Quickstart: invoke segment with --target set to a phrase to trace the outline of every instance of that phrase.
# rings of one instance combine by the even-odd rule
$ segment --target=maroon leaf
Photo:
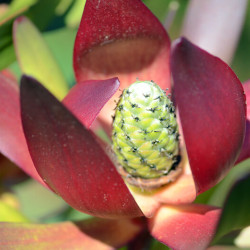
[[[246,109],[242,85],[230,68],[222,61],[195,46],[183,38],[174,44],[171,59],[171,67],[173,75],[174,85],[174,98],[178,107],[190,164],[196,184],[197,192],[201,193],[213,186],[221,179],[234,164],[239,154],[244,137],[246,119],[245,115]]]
[[[108,100],[112,97],[119,87],[119,80],[116,78],[112,78],[112,79],[96,81],[92,80],[83,82],[75,85],[64,99],[63,102],[68,109],[83,123],[86,128],[89,128],[102,108]]]
[[[99,219],[95,218],[93,219],[85,220],[77,223],[67,222],[47,225],[15,223],[0,223],[0,248],[9,249],[62,249],[74,249],[105,250],[117,248],[124,245],[138,235],[143,228],[144,224],[141,220],[117,220]]]
[[[28,174],[41,183],[45,186],[47,186],[40,177],[37,172],[34,166],[29,153],[24,135],[23,133],[20,115],[19,92],[18,85],[11,79],[1,74],[0,75],[0,105],[1,109],[0,120],[0,152],[7,157],[12,161],[19,166]]]
[[[246,131],[243,146],[241,150],[240,156],[239,157],[237,161],[237,163],[241,162],[241,161],[245,160],[250,157],[250,80],[247,81],[247,82],[243,84],[244,91],[245,91],[247,107],[247,114],[246,127]]]
[[[91,132],[84,127],[62,104],[34,79],[24,76],[21,81],[21,112],[24,131],[33,162],[39,173],[47,184],[67,202],[76,209],[96,216],[112,218],[121,217],[132,217],[141,216],[142,214],[122,179],[116,170],[113,164],[97,142]]]
[[[206,249],[210,242],[216,230],[216,226],[220,216],[221,211],[218,208],[199,204],[188,204],[190,205],[176,206],[166,206],[161,208],[158,212],[155,217],[149,220],[149,226],[151,233],[156,239],[170,247],[174,249],[183,250],[189,249],[196,250]]]
[[[111,0],[107,1],[91,0],[87,0],[75,43],[74,52],[74,67],[77,83],[89,79],[104,79],[118,76],[120,80],[122,89],[136,80],[137,76],[141,80],[153,80],[165,88],[170,85],[169,70],[169,41],[168,36],[164,28],[154,15],[150,12],[140,0]]]

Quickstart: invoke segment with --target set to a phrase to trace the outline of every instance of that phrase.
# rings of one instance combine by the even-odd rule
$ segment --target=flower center
[[[158,85],[151,81],[137,81],[123,91],[123,92],[117,105],[113,125],[112,142],[113,140],[113,149],[117,157],[118,165],[118,170],[125,178],[127,182],[133,185],[148,189],[156,188],[174,180],[181,173],[181,169],[177,167],[180,161],[178,132],[178,128],[175,111],[173,104],[166,94]]]

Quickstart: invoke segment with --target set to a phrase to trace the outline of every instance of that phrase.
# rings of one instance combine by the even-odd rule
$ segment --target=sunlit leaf
[[[21,17],[15,21],[14,26],[14,33],[13,31],[14,38],[15,48],[19,63],[23,73],[33,76],[46,86],[57,98],[62,99],[66,94],[68,90],[67,84],[61,71],[49,49],[47,45],[44,41],[41,35],[34,25],[25,17]]]
[[[69,27],[77,27],[79,25],[81,18],[83,10],[83,9],[85,5],[86,0],[76,0],[70,10],[66,16],[65,21],[66,25]]]
[[[61,0],[57,6],[56,9],[56,13],[57,15],[61,15],[65,13],[70,6],[72,4],[73,0]]]
[[[34,5],[37,1],[38,0],[21,0],[23,1],[17,0],[13,0],[9,6],[8,11],[5,12],[0,18],[0,25],[1,25],[12,19],[16,17],[27,10],[30,6]]]
[[[25,13],[30,7],[31,6],[37,2],[37,0],[26,0],[20,1],[16,0],[11,2],[11,3],[2,14],[0,17],[0,56],[1,60],[0,61],[0,70],[1,70],[10,65],[15,59],[14,49],[13,47],[11,34],[12,32],[12,24],[14,19],[18,16]]]
[[[3,222],[28,222],[28,219],[23,215],[16,209],[8,204],[0,200],[0,221]]]

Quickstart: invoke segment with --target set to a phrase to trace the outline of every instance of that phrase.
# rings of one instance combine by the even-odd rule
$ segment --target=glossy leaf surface
[[[19,17],[14,23],[13,33],[15,49],[17,55],[18,61],[23,73],[34,77],[44,84],[57,98],[61,99],[67,94],[68,88],[67,84],[62,73],[48,47],[41,35],[37,29],[27,18],[23,17]]]
[[[41,183],[45,186],[47,186],[42,180],[38,174],[34,166],[29,153],[24,135],[23,133],[21,121],[20,114],[19,91],[17,83],[10,79],[0,74],[0,105],[1,109],[0,122],[0,152],[7,157],[12,161],[19,166],[28,174]]]
[[[93,80],[83,82],[75,85],[64,99],[63,102],[74,115],[83,123],[86,128],[89,128],[92,123],[102,108],[108,100],[112,97],[119,87],[119,82],[118,78],[114,78],[110,79],[97,81]]]
[[[234,164],[239,154],[245,134],[246,111],[245,102],[242,85],[230,68],[223,62],[219,59],[210,55],[192,44],[185,39],[180,39],[174,44],[171,60],[171,69],[173,74],[174,84],[174,98],[178,108],[189,160],[192,171],[196,184],[197,192],[201,193],[215,185],[227,172]]]
[[[0,248],[11,249],[71,249],[110,250],[122,246],[135,237],[141,230],[143,225],[140,221],[124,220],[91,219],[76,223],[66,222],[55,224],[42,225],[42,224],[0,223]]]
[[[121,217],[132,217],[141,216],[142,214],[119,174],[111,161],[96,141],[93,135],[54,97],[34,79],[23,76],[21,83],[21,111],[24,130],[30,152],[34,163],[39,173],[47,184],[67,202],[74,208],[80,211],[88,213],[96,216],[112,218]]]
[[[210,242],[214,234],[216,229],[216,225],[220,215],[220,209],[213,207],[204,205],[194,204],[178,206],[166,206],[161,208],[158,212],[154,218],[149,220],[149,227],[152,235],[158,240],[173,249],[183,250],[190,249],[197,250],[206,249]]]

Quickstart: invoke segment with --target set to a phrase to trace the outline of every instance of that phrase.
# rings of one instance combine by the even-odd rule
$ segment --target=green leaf
[[[172,0],[164,0],[166,1],[158,0],[143,0],[143,1],[145,4],[153,13],[160,21],[164,22],[164,21],[166,17],[169,5],[171,1]]]
[[[69,86],[71,87],[75,84],[75,80],[74,75],[72,64],[72,53],[74,45],[74,42],[76,34],[76,30],[74,29],[67,28],[63,28],[61,29],[55,30],[43,33],[43,37],[48,45],[54,56],[59,66],[62,70],[62,72]],[[14,62],[10,67],[11,71],[13,71],[18,77],[19,79],[21,76],[21,72],[17,62]]]
[[[35,78],[39,81],[51,92],[60,100],[67,94],[68,90],[68,86],[60,69],[49,49],[42,36],[35,26],[25,17],[21,17],[15,21],[13,34],[14,38],[15,48],[19,64],[21,68],[23,73],[31,76]]]
[[[70,10],[66,16],[65,21],[66,25],[69,27],[77,27],[79,25],[82,15],[86,0],[76,0]]]
[[[69,8],[73,1],[74,0],[61,0],[58,5],[57,4],[56,11],[55,9],[57,15],[63,15]]]
[[[221,237],[230,232],[234,230],[238,230],[250,225],[250,201],[249,197],[250,183],[250,172],[249,172],[241,178],[236,181],[228,195],[224,205],[222,213],[217,229],[216,235],[213,242],[215,242]]]
[[[33,5],[38,1],[36,0],[24,0],[22,1],[18,0],[14,0],[16,1],[12,1],[10,5],[8,5],[8,9],[0,17],[0,59],[1,57],[0,64],[0,70],[4,69],[5,68],[11,64],[15,59],[15,55],[13,46],[12,41],[12,28],[13,20],[18,16],[23,14]]]
[[[58,64],[62,70],[63,73],[70,87],[71,86],[75,83],[73,68],[72,66],[73,64],[72,60],[73,56],[73,53],[74,43],[76,35],[76,29],[63,28],[61,29],[44,33],[44,38],[45,40],[48,44],[55,57]]]
[[[150,249],[153,250],[170,250],[170,248],[165,245],[154,239],[152,239],[152,241]]]
[[[9,45],[0,50],[0,59],[1,57],[0,64],[0,71],[10,65],[15,59],[15,55],[14,51],[13,44],[9,44]]]
[[[236,181],[243,176],[248,174],[250,171],[250,159],[247,160],[242,162],[233,168],[223,180],[213,188],[213,192],[210,196],[208,200],[207,204],[215,206],[222,207],[224,203],[228,193]]]
[[[37,0],[21,0],[23,1],[17,0],[13,0],[9,6],[8,10],[1,16],[0,17],[0,25],[9,21],[10,20],[12,20],[18,16],[26,11],[26,10],[37,2]]]
[[[48,220],[56,215],[59,215],[67,210],[69,206],[65,203],[63,199],[44,187],[34,180],[30,179],[30,180],[17,184],[11,188],[17,197],[20,203],[22,213],[28,218],[33,221],[41,221],[43,222]]]
[[[52,0],[54,1],[48,0],[41,0],[39,1],[29,9],[26,16],[30,19],[39,30],[46,30],[46,28],[50,27],[51,23],[52,22],[53,22],[56,17],[55,15],[56,13],[56,9],[61,0]]]
[[[2,201],[0,201],[0,221],[3,222],[28,222],[28,219],[17,210],[13,207]]]

